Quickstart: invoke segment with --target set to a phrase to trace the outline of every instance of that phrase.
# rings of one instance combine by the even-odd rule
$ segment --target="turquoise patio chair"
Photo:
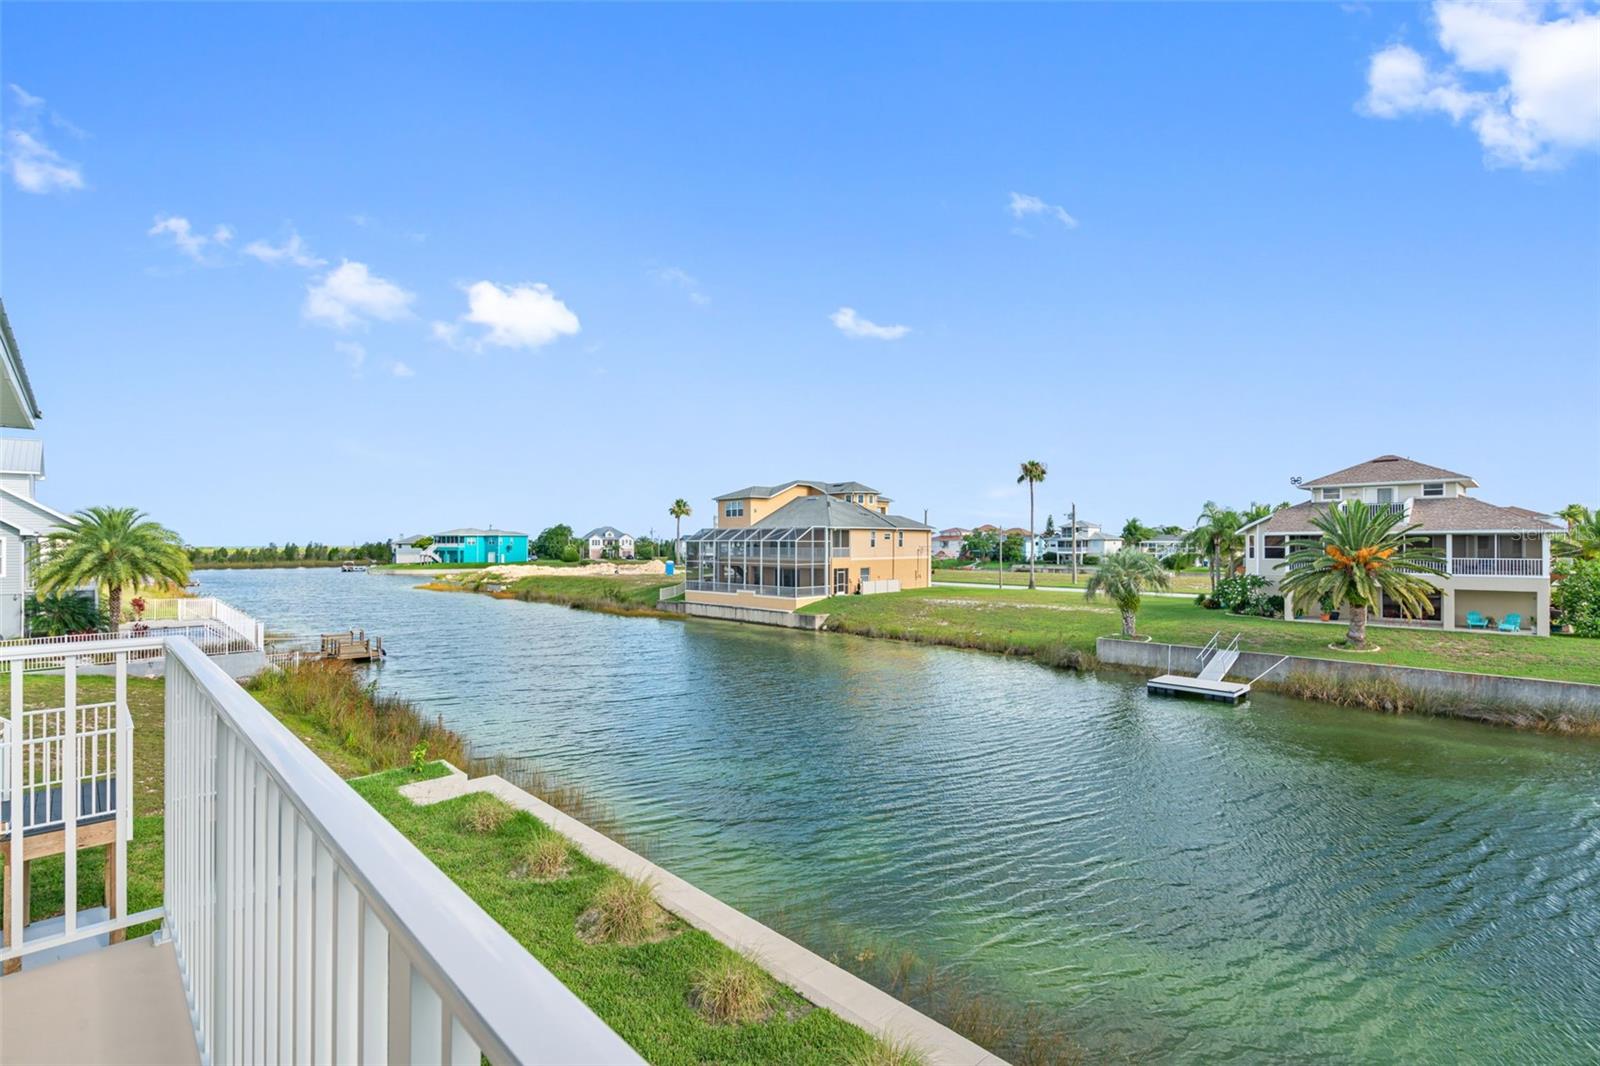
[[[1509,632],[1520,632],[1522,616],[1518,613],[1509,613],[1501,621],[1498,626],[1498,631]]]
[[[1467,627],[1471,629],[1475,628],[1488,629],[1488,622],[1480,612],[1474,611],[1468,611],[1466,616],[1467,622]]]

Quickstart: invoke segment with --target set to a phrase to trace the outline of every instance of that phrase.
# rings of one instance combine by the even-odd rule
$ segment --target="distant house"
[[[584,544],[584,554],[590,559],[614,558],[627,559],[635,559],[635,538],[611,526],[602,526],[591,530],[578,539]]]
[[[1466,495],[1477,483],[1469,476],[1394,455],[1385,455],[1300,484],[1313,498],[1241,527],[1245,542],[1245,570],[1276,585],[1284,574],[1279,565],[1298,547],[1322,541],[1312,519],[1337,503],[1353,500],[1402,512],[1402,526],[1417,526],[1412,536],[1443,554],[1442,573],[1431,596],[1432,616],[1407,622],[1399,605],[1382,596],[1371,623],[1427,625],[1448,629],[1489,628],[1489,621],[1539,635],[1549,635],[1551,538],[1563,528],[1545,515],[1525,508],[1498,506]],[[1285,617],[1319,618],[1319,605],[1300,603],[1286,596]]]
[[[961,557],[966,539],[972,531],[962,527],[952,527],[940,531],[932,536],[932,558],[937,559],[953,559]]]
[[[35,487],[44,477],[43,442],[37,439],[0,438],[0,638],[15,638],[24,635],[24,603],[33,593],[35,576],[32,572],[41,540],[53,532],[72,527],[73,518],[35,499]],[[0,397],[0,426],[33,431],[41,415],[4,308],[0,303]]]
[[[1185,547],[1185,533],[1177,534],[1159,534],[1138,542],[1138,549],[1159,559],[1164,559],[1176,554],[1192,554],[1191,550]]]
[[[409,537],[398,538],[390,542],[392,562],[398,564],[412,564],[435,563],[441,561],[430,547],[419,547],[418,542],[427,538],[422,534]]]
[[[1063,565],[1070,564],[1075,553],[1078,564],[1082,565],[1085,556],[1101,557],[1119,550],[1124,545],[1120,535],[1105,532],[1099,524],[1086,521],[1078,521],[1075,538],[1070,530],[1063,529],[1048,537],[1041,535],[1034,538],[1037,551],[1040,561]]]
[[[474,564],[519,563],[528,561],[528,533],[493,529],[459,528],[435,534],[429,551],[442,563],[461,564]]]
[[[698,605],[788,612],[828,596],[929,586],[931,528],[922,522],[888,513],[889,498],[859,482],[793,480],[774,485],[750,486],[718,497],[716,525],[686,537],[686,602],[692,614]]]

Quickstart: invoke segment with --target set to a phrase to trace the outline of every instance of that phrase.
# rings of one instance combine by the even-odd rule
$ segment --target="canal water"
[[[1049,1012],[1097,1059],[1334,1062],[1594,1062],[1600,1059],[1600,741],[1517,733],[1461,722],[1390,717],[1261,695],[1242,708],[1148,697],[1136,679],[1079,676],[989,655],[829,635],[611,616],[479,596],[416,591],[413,576],[307,571],[200,571],[201,586],[279,629],[306,633],[357,626],[383,636],[392,658],[378,674],[382,687],[415,699],[486,749],[525,757],[603,800],[658,863],[799,939],[891,945],[962,968],[988,993]]]

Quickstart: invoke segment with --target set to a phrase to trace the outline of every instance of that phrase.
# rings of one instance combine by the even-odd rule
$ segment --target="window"
[[[1270,559],[1281,559],[1286,558],[1285,535],[1264,535],[1263,542],[1263,557]]]
[[[875,530],[869,533],[869,547],[876,547],[876,533]]]
[[[898,539],[898,547],[904,547],[904,531],[899,531],[897,535]]]
[[[1422,487],[1422,495],[1425,497],[1440,497],[1444,495],[1444,486],[1442,482],[1436,482],[1434,483],[1424,483]]]
[[[1376,490],[1376,502],[1381,505],[1387,505],[1394,503],[1395,490],[1391,487],[1381,487]]]
[[[725,502],[724,513],[725,517],[741,517],[744,513],[744,500],[730,500]]]
[[[1325,501],[1338,501],[1341,497],[1341,490],[1338,488],[1324,488],[1320,490],[1320,498]]]
[[[848,551],[849,547],[849,530],[832,530],[832,547],[836,550]]]
[[[1255,558],[1255,547],[1256,539],[1254,534],[1247,537],[1247,558]]]

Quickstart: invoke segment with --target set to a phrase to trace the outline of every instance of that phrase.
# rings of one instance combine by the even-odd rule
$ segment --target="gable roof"
[[[27,474],[42,478],[44,474],[43,451],[43,441],[36,439],[8,438],[0,438],[0,473]]]
[[[1466,496],[1442,498],[1412,498],[1408,524],[1419,525],[1419,533],[1480,532],[1558,532],[1563,528],[1535,512],[1519,507],[1504,507]],[[1267,534],[1293,534],[1318,533],[1311,520],[1335,504],[1307,501],[1278,511],[1240,529]]]
[[[794,487],[804,485],[827,494],[844,493],[865,493],[878,494],[877,490],[856,481],[833,482],[805,479],[796,479],[772,486],[754,485],[715,497],[718,500],[753,498],[758,499],[770,498]]]
[[[14,388],[20,405],[21,420],[17,424],[18,428],[33,428],[33,420],[42,416],[25,367],[2,300],[0,300],[0,345],[3,349],[3,366],[0,370]]]
[[[45,529],[70,528],[76,525],[76,520],[72,516],[52,508],[29,496],[0,487],[0,501],[11,501],[22,506],[37,516],[45,520]]]
[[[1394,455],[1382,455],[1362,463],[1301,483],[1300,487],[1304,489],[1350,485],[1364,485],[1414,481],[1437,481],[1448,480],[1459,481],[1476,488],[1476,482],[1469,476]]]

